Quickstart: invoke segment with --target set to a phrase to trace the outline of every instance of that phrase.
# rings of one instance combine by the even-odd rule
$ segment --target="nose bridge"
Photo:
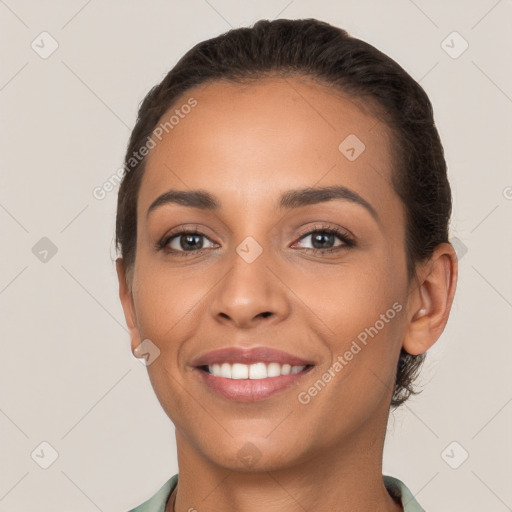
[[[246,236],[234,249],[229,260],[229,269],[216,288],[210,306],[210,312],[216,319],[229,318],[240,326],[248,325],[258,317],[268,317],[274,315],[283,316],[287,311],[285,294],[283,287],[272,269],[272,250],[262,239],[262,235],[257,236],[263,243],[258,242],[254,236]]]

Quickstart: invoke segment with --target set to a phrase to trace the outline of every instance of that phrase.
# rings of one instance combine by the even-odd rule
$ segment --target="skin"
[[[150,339],[161,352],[147,371],[162,407],[175,425],[179,470],[175,511],[287,511],[318,510],[371,512],[403,510],[386,491],[382,478],[382,452],[397,362],[402,345],[411,354],[424,353],[440,336],[448,319],[457,280],[456,254],[449,244],[438,245],[431,259],[417,267],[417,279],[407,281],[404,206],[390,184],[393,167],[386,124],[376,119],[363,105],[317,83],[297,78],[271,78],[247,85],[218,82],[187,91],[172,110],[194,96],[199,104],[150,152],[138,199],[138,234],[134,269],[128,273],[121,258],[117,261],[120,295],[134,353],[143,339]],[[196,355],[227,346],[247,347],[270,346],[314,361],[316,366],[293,387],[260,402],[242,403],[225,399],[205,386],[189,363]],[[290,189],[343,185],[360,195],[376,210],[377,220],[361,204],[339,199],[288,210],[278,209],[279,196]],[[299,403],[298,393],[309,389],[346,352],[361,331],[371,326],[397,302],[403,307],[308,404]],[[169,203],[146,213],[154,200],[169,189],[209,191],[222,205],[214,212]],[[154,247],[177,227],[200,229],[204,249],[181,257]],[[314,238],[307,234],[319,225],[349,231],[357,242],[351,248],[335,237],[330,245],[342,248],[332,253],[312,253]],[[355,134],[367,146],[357,159],[350,162],[337,147],[350,134]],[[249,264],[235,250],[248,235],[255,239],[264,252]],[[239,453],[247,445],[256,455],[252,465],[245,464]],[[178,235],[170,244],[183,254],[185,250]]]

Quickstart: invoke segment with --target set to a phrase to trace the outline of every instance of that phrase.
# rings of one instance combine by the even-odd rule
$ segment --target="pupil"
[[[326,240],[328,243],[332,243],[334,240],[334,235],[332,234],[317,234],[313,236],[313,246],[316,248],[325,248],[324,244],[325,244]],[[319,247],[316,246],[318,241]]]
[[[201,237],[200,235],[190,234],[188,234],[181,237],[181,241],[185,240],[185,243],[181,243],[181,245],[182,249],[186,250],[190,250],[200,248],[198,249],[202,248]],[[191,248],[189,245],[187,248],[187,244],[191,244]]]

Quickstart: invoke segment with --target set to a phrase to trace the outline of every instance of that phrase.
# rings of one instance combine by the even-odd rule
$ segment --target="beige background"
[[[251,24],[260,19],[317,17],[347,29],[351,34],[370,42],[399,62],[423,86],[431,98],[446,153],[455,202],[451,232],[460,254],[460,281],[449,325],[428,359],[422,378],[426,390],[390,419],[383,471],[403,479],[423,506],[431,512],[512,511],[512,384],[510,379],[512,299],[512,149],[512,75],[510,64],[512,33],[512,4],[510,0],[448,1],[405,0],[379,1],[276,0],[270,1],[201,0],[181,1],[47,1],[0,0],[1,66],[0,70],[1,144],[0,226],[1,230],[0,298],[1,346],[0,375],[0,512],[125,511],[149,497],[177,470],[173,427],[154,396],[145,367],[132,356],[117,293],[113,243],[116,191],[97,201],[91,193],[119,169],[138,104],[146,93],[192,44],[235,27]],[[56,40],[58,48],[45,59],[41,56]],[[47,470],[39,466],[51,462],[52,448],[59,456]],[[53,256],[48,242],[46,236],[58,251]]]

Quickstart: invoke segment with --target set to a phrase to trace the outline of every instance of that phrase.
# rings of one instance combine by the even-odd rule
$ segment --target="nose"
[[[250,328],[264,323],[267,325],[284,320],[290,314],[290,305],[286,285],[278,278],[276,266],[269,263],[264,251],[255,261],[247,262],[237,254],[232,258],[232,264],[230,268],[212,291],[211,299],[209,307],[210,313],[215,321],[227,324],[231,324],[239,328]]]

